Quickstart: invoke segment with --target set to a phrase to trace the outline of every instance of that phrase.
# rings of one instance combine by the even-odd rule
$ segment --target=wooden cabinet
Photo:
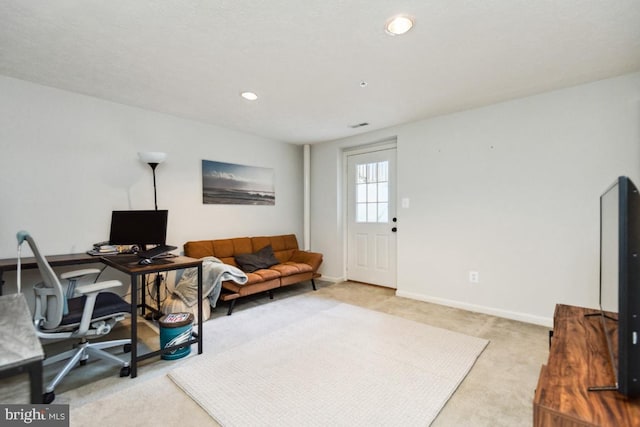
[[[534,426],[582,427],[587,426],[635,427],[640,426],[640,399],[630,399],[615,391],[588,391],[588,387],[613,385],[615,383],[613,371],[608,359],[608,351],[599,316],[586,317],[597,310],[565,305],[556,305],[554,317],[554,328],[548,363],[542,367],[534,399]]]

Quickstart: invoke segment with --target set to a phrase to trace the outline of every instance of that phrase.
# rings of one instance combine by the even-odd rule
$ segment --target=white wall
[[[0,200],[2,204],[0,215],[0,258],[16,257],[16,232],[21,229],[30,230],[44,254],[83,252],[94,242],[108,239],[111,211],[117,209],[153,209],[153,186],[151,168],[138,160],[137,151],[163,151],[168,153],[168,160],[157,167],[158,208],[170,210],[167,243],[181,247],[187,240],[294,233],[302,245],[302,147],[162,114],[0,76]],[[203,159],[271,168],[275,170],[276,206],[202,205],[201,163]]]
[[[342,194],[342,150],[347,147],[398,137],[398,198],[410,198],[410,207],[398,211],[398,295],[460,307],[542,324],[550,324],[555,303],[596,306],[598,295],[598,268],[599,196],[618,175],[628,175],[640,186],[640,72],[620,77],[395,127],[312,147],[312,248],[325,254],[322,271],[327,277],[344,278]],[[480,283],[471,285],[467,277],[470,270],[479,271]]]

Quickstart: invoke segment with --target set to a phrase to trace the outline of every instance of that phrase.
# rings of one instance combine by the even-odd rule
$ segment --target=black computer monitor
[[[127,211],[113,211],[112,214],[109,243],[113,245],[140,245],[140,250],[144,250],[146,245],[164,245],[166,240],[166,236],[168,216],[168,210],[131,210]]]

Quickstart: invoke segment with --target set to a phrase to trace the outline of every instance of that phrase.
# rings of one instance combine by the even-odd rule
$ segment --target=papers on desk
[[[91,250],[87,251],[88,254],[93,255],[109,255],[118,254],[119,252],[118,247],[114,245],[102,245],[100,246],[96,246]]]
[[[119,252],[116,247],[116,249],[111,251],[104,251],[97,249],[93,249],[86,252],[88,254],[94,256],[111,255],[115,255],[120,253]]]

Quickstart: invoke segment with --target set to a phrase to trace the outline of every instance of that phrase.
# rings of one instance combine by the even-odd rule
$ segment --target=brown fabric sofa
[[[275,256],[280,263],[270,267],[247,273],[248,281],[242,285],[229,281],[222,282],[221,301],[230,301],[228,316],[232,313],[236,300],[241,297],[267,291],[273,300],[272,290],[276,288],[310,280],[314,290],[316,290],[314,279],[321,276],[316,272],[322,262],[322,254],[318,253],[299,250],[296,236],[292,234],[287,235],[255,237],[247,237],[213,240],[191,241],[184,244],[184,252],[186,256],[194,258],[213,256],[225,263],[238,267],[234,256],[241,254],[251,254],[271,245]]]

